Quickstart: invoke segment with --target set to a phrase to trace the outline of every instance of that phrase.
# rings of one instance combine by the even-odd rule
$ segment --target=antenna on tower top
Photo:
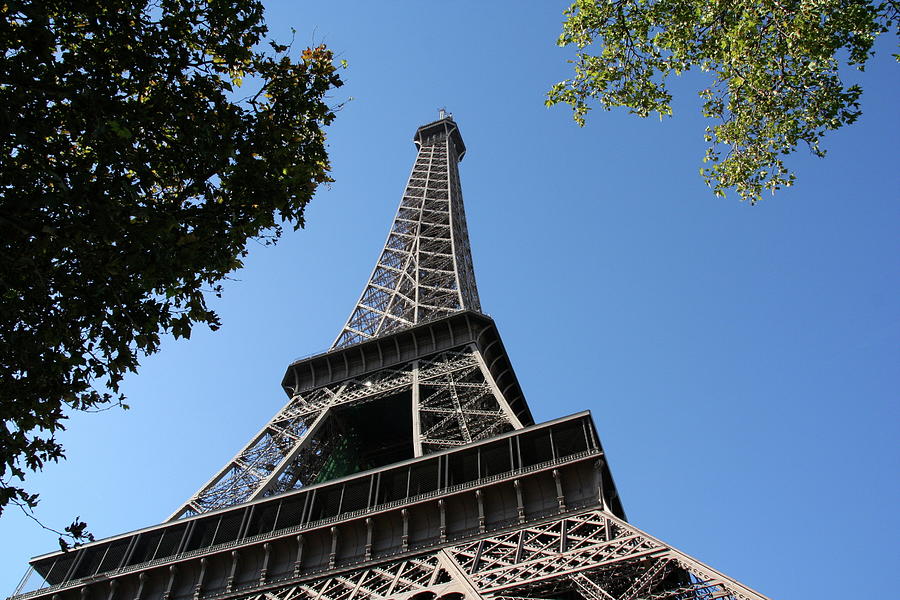
[[[442,120],[448,117],[452,117],[452,113],[447,113],[446,107],[442,107],[438,109],[439,111],[439,120]]]

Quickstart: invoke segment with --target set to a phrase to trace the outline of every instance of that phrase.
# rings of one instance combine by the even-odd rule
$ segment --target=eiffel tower
[[[32,578],[42,580],[35,590],[20,587],[14,599],[81,600],[538,600],[728,599],[761,600],[765,597],[629,524],[589,411],[535,424],[493,320],[482,313],[474,277],[458,170],[467,149],[453,117],[441,110],[440,119],[419,128],[414,137],[418,152],[396,216],[368,283],[330,351],[289,364],[282,385],[290,400],[228,463],[162,524],[91,543],[72,551],[48,553],[31,560]]]

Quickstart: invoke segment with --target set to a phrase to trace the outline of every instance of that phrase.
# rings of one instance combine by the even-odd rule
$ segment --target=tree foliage
[[[839,73],[842,63],[864,69],[876,36],[896,26],[900,4],[895,1],[847,0],[578,0],[567,9],[559,46],[574,45],[578,50],[574,63],[574,76],[551,87],[546,104],[566,103],[572,106],[576,121],[582,125],[593,101],[605,109],[624,107],[643,118],[655,112],[661,117],[672,114],[667,78],[695,68],[710,74],[701,92],[703,115],[715,122],[706,129],[705,140],[710,143],[700,173],[718,196],[730,188],[754,204],[765,190],[773,191],[792,184],[795,178],[782,159],[804,143],[818,157],[825,154],[819,143],[826,132],[854,122],[860,114],[860,86],[844,84]]]
[[[56,437],[69,410],[90,411],[123,404],[122,376],[137,369],[139,357],[157,352],[162,334],[188,338],[195,323],[217,329],[219,320],[204,298],[227,274],[240,267],[249,240],[276,241],[284,224],[302,227],[304,208],[319,184],[330,181],[323,129],[335,117],[326,95],[341,82],[329,50],[321,46],[293,55],[290,47],[267,41],[262,6],[258,0],[9,0],[0,6],[0,128],[0,348],[0,510],[11,503],[30,509],[38,499],[20,486],[27,472],[64,456]],[[76,519],[69,534],[84,535],[83,523]]]

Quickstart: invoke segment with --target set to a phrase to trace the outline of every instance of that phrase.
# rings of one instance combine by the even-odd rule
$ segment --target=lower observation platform
[[[428,552],[566,515],[593,509],[624,521],[624,514],[589,412],[582,413],[513,431],[493,438],[273,496],[90,543],[71,551],[51,553],[33,558],[29,575],[12,599],[49,598],[56,600],[191,600],[239,597],[276,590],[348,571],[390,564]],[[439,568],[435,566],[433,583],[437,582]]]

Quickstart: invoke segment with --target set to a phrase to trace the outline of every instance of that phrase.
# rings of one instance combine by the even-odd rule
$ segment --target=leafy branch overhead
[[[120,0],[10,1],[0,6],[0,119],[3,129],[0,153],[0,341],[0,510],[11,502],[29,510],[38,499],[20,486],[27,473],[64,456],[56,437],[68,409],[92,411],[124,403],[119,386],[125,374],[137,370],[139,357],[157,352],[162,334],[189,337],[195,323],[217,329],[219,321],[204,297],[241,264],[249,240],[277,241],[284,223],[302,227],[304,209],[319,184],[330,181],[323,128],[335,118],[326,94],[342,84],[329,50],[322,46],[299,52],[267,40],[262,5],[258,0],[156,0],[149,2]],[[77,518],[70,537],[86,537]]]
[[[703,115],[714,122],[706,128],[705,138],[709,145],[700,173],[719,197],[731,188],[751,204],[761,199],[764,190],[774,191],[795,181],[782,158],[804,144],[816,155],[824,157],[821,141],[826,132],[854,122],[860,116],[860,86],[844,84],[839,73],[842,62],[863,70],[877,36],[896,27],[900,6],[897,1],[843,0],[578,0],[568,8],[559,45],[577,47],[573,77],[551,87],[546,105],[571,104],[576,122],[583,125],[593,102],[605,109],[624,107],[643,118],[655,112],[661,117],[672,113],[667,77],[695,69],[708,73],[708,84],[700,92]]]

